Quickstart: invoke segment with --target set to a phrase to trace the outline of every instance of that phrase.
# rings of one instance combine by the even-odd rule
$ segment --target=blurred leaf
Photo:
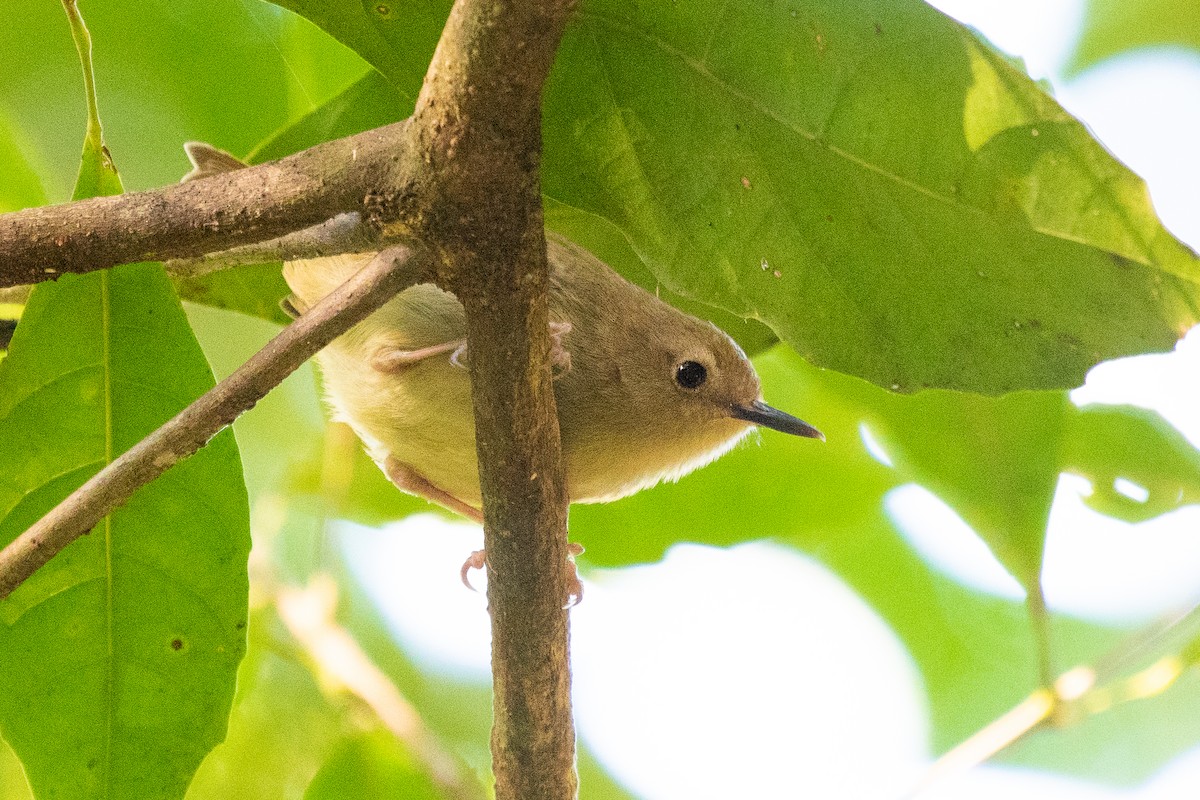
[[[0,182],[0,213],[44,205],[46,201],[45,193],[35,171],[31,168],[7,123],[0,116],[0,163],[4,169],[4,180]]]
[[[291,321],[282,309],[279,302],[291,292],[282,276],[280,262],[249,265],[198,276],[176,277],[172,279],[181,298],[213,307],[237,311],[283,325]]]
[[[440,791],[425,769],[394,736],[384,730],[377,730],[343,741],[315,777],[304,795],[305,800],[371,800],[402,797],[406,800],[439,800],[447,796]]]
[[[996,398],[933,390],[904,400],[884,404],[877,426],[871,428],[903,476],[927,487],[956,510],[1028,592],[1038,595],[1046,525],[1062,465],[1059,460],[1065,420],[1075,410],[1064,392],[1023,392]]]
[[[826,563],[884,616],[916,659],[930,694],[936,748],[944,750],[1015,704],[1039,683],[1034,633],[1021,604],[980,595],[933,571],[903,540],[882,510],[888,492],[913,480],[928,486],[964,518],[1026,586],[1035,581],[1040,568],[1046,513],[1061,471],[1077,472],[1098,482],[1120,476],[1147,488],[1164,502],[1146,504],[1159,514],[1189,501],[1200,489],[1196,450],[1155,414],[1127,407],[1074,407],[1060,392],[1024,393],[995,399],[943,391],[899,397],[852,377],[815,369],[779,346],[755,360],[768,402],[809,419],[828,435],[824,445],[771,432],[684,479],[609,504],[572,506],[570,534],[588,548],[581,560],[592,566],[620,566],[658,560],[673,543],[688,541],[724,546],[767,537],[789,542]],[[1127,782],[1144,776],[1200,738],[1200,725],[1184,720],[1200,699],[1194,688],[1181,688],[1180,700],[1161,699],[1058,735],[1053,741],[1025,743],[1007,757]],[[1112,647],[1113,634],[1099,627],[1062,619],[1050,621],[1054,661],[1061,666],[1090,661]],[[1129,746],[1129,758],[1105,757],[1104,739],[1117,736]],[[875,461],[863,440],[864,430],[881,444],[894,467]],[[1172,723],[1158,727],[1163,713],[1171,714]]]
[[[346,708],[331,703],[323,693],[309,665],[291,641],[272,604],[255,610],[251,619],[248,653],[239,671],[237,695],[230,721],[228,739],[204,761],[188,793],[189,800],[270,800],[298,797],[343,737],[356,735],[359,729]]]
[[[1084,500],[1090,507],[1101,513],[1131,522],[1143,521],[1189,504],[1200,503],[1200,454],[1176,429],[1155,413],[1130,406],[1085,406],[1068,419],[1070,428],[1063,457],[1065,469],[1089,479],[1093,492]],[[1123,481],[1131,491],[1144,490],[1146,497],[1138,500],[1121,491]]]
[[[252,0],[214,0],[202,3],[182,3],[169,0],[105,0],[84,5],[96,48],[96,69],[103,79],[98,98],[108,117],[106,135],[113,152],[129,154],[124,165],[126,185],[135,189],[174,183],[188,170],[181,144],[191,138],[211,142],[234,153],[244,153],[294,116],[316,107],[360,77],[366,66],[357,55],[283,10]],[[79,90],[79,65],[59,3],[0,0],[0,109],[30,161],[38,166],[49,198],[59,202],[68,196],[78,161],[78,136],[72,122],[82,123],[85,112]]]
[[[401,518],[416,511],[435,510],[427,502],[396,490],[364,452],[361,443],[345,426],[325,424],[313,365],[303,366],[234,423],[234,430],[243,449],[247,481],[254,503],[285,501],[287,509],[300,514],[335,515],[374,525]],[[280,326],[239,314],[201,306],[189,306],[189,317],[219,379],[229,374],[280,331]]]
[[[1145,47],[1178,46],[1200,51],[1200,6],[1193,0],[1086,0],[1083,29],[1064,70],[1068,76],[1074,76],[1110,57],[1129,51]]]
[[[252,408],[234,422],[233,429],[243,453],[247,486],[255,502],[260,496],[280,493],[295,465],[318,457],[324,424],[311,366],[306,364],[287,378]],[[281,331],[279,325],[230,311],[188,304],[188,318],[218,380],[227,377]]]
[[[285,487],[298,508],[313,513],[326,513],[363,524],[376,526],[400,519],[412,513],[431,512],[449,516],[453,514],[418,497],[399,491],[368,456],[361,442],[345,423],[330,423],[325,430],[322,458],[318,463],[315,459],[295,466]]]

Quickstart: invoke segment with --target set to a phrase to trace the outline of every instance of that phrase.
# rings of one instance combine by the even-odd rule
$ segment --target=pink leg
[[[427,358],[450,352],[450,363],[457,367],[466,368],[465,359],[468,355],[466,340],[456,340],[415,350],[381,349],[374,357],[371,364],[376,370],[387,373],[398,372]],[[551,343],[550,361],[556,378],[571,370],[571,358],[562,341],[563,337],[572,330],[572,325],[569,321],[549,323]]]
[[[411,466],[389,456],[384,463],[384,472],[393,484],[403,491],[423,498],[479,523],[483,522],[482,512],[435,486]]]
[[[482,525],[483,519],[482,512],[435,486],[411,466],[389,456],[384,463],[384,471],[393,484],[403,491],[418,496],[456,512]],[[567,598],[564,608],[570,608],[581,602],[583,595],[583,586],[573,559],[585,550],[577,543],[568,543],[568,559],[571,569],[568,577]],[[483,569],[486,565],[486,550],[473,551],[461,568],[460,576],[465,586],[474,590],[467,575],[471,569]]]
[[[457,340],[414,350],[382,349],[372,358],[372,366],[380,372],[389,373],[399,372],[425,359],[445,353],[452,353],[451,360],[457,367],[460,351],[465,350],[465,340]]]

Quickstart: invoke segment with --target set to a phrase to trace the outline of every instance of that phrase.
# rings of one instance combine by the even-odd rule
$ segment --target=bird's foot
[[[413,350],[383,348],[372,358],[372,366],[380,372],[393,373],[401,371],[428,358],[450,352],[449,360],[452,365],[461,368],[467,368],[468,350],[466,340],[456,340]],[[562,341],[563,337],[573,329],[570,322],[549,322],[549,330],[551,342],[550,361],[555,379],[571,369],[571,358]]]
[[[550,361],[553,378],[557,379],[571,370],[571,357],[563,342],[563,337],[572,330],[573,326],[569,321],[553,321],[548,324],[551,342]]]
[[[450,362],[459,367],[465,366],[459,361],[466,350],[466,340],[456,340],[413,350],[409,350],[390,348],[381,348],[372,359],[372,366],[378,371],[386,373],[395,373],[403,370],[431,357],[450,352]]]
[[[584,552],[583,546],[577,543],[568,542],[567,547],[568,553],[567,558],[569,569],[569,574],[567,578],[567,598],[563,608],[570,608],[577,605],[582,601],[584,590],[574,558]],[[483,569],[487,566],[486,551],[481,549],[471,553],[462,566],[460,576],[464,585],[472,591],[476,591],[469,578],[470,569]]]

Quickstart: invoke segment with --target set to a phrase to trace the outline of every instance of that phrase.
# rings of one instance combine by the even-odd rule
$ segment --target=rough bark
[[[280,160],[214,177],[153,190],[29,209],[0,216],[0,287],[41,282],[64,273],[79,273],[135,262],[194,257],[271,239],[324,222],[344,212],[367,210],[368,216],[386,224],[399,216],[397,199],[410,177],[397,169],[408,143],[408,121],[322,144]]]
[[[458,296],[468,311],[468,335],[483,501],[493,639],[494,722],[492,744],[497,800],[570,800],[576,793],[568,643],[566,508],[556,409],[550,380],[546,260],[539,177],[541,90],[574,2],[495,2],[490,0],[461,0],[455,6],[433,60],[413,118],[415,147],[428,158],[436,177],[439,200],[421,205],[429,210],[424,226],[447,254],[438,282]]]

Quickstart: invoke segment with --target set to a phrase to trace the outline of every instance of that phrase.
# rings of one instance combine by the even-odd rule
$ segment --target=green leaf
[[[777,343],[778,339],[768,327],[754,320],[742,318],[716,307],[703,304],[678,295],[663,287],[633,250],[618,228],[605,220],[545,198],[545,218],[547,227],[564,235],[588,249],[628,280],[654,293],[672,305],[694,316],[711,321],[734,338],[747,354],[754,355],[764,351]]]
[[[1076,75],[1108,58],[1139,48],[1174,46],[1200,51],[1200,6],[1191,0],[1088,0],[1085,11],[1083,30],[1064,70],[1068,76]]]
[[[629,0],[585,1],[564,41],[545,93],[543,187],[550,199],[616,224],[668,290],[767,324],[807,359],[903,392],[937,386],[989,393],[1077,386],[1092,364],[1121,355],[1167,349],[1200,317],[1197,257],[1160,226],[1142,184],[1033,82],[965,28],[918,1],[791,4],[636,4]],[[419,84],[444,6],[432,3],[400,14],[389,4],[296,0],[287,5],[307,15],[411,93]],[[406,62],[382,54],[383,42],[404,47]]]
[[[89,535],[72,543],[0,603],[0,674],[7,690],[0,694],[0,729],[22,761],[35,796],[63,798],[182,797],[200,761],[224,736],[239,662],[244,651],[248,587],[249,511],[236,444],[226,431],[195,456],[180,463],[108,516]],[[108,271],[66,276],[34,288],[0,372],[0,456],[11,466],[0,488],[0,543],[12,541],[85,481],[213,386],[212,375],[160,265],[135,264]],[[75,198],[121,192],[121,184],[102,135],[92,80],[88,32],[73,5],[65,3],[83,64],[89,115]]]
[[[247,594],[248,507],[233,435],[224,431],[197,455],[180,463],[45,566],[0,605],[0,673],[7,690],[0,695],[0,728],[21,759],[38,797],[181,797],[200,760],[224,735],[237,666],[244,648]],[[133,265],[108,272],[69,277],[35,288],[0,374],[0,452],[9,466],[0,496],[0,542],[9,542],[104,465],[158,427],[213,383],[160,266]]]
[[[945,387],[988,393],[1078,385],[1091,364],[1122,354],[1168,348],[1199,316],[1196,258],[1157,223],[1142,185],[1032,82],[957,24],[921,3],[653,4],[597,0],[585,4],[562,49],[546,93],[544,188],[556,200],[605,217],[622,228],[665,285],[685,295],[763,320],[808,360],[900,390]]]
[[[98,97],[106,115],[106,138],[113,153],[137,154],[122,164],[126,185],[133,190],[175,183],[188,169],[181,145],[188,140],[206,140],[235,153],[243,153],[292,119],[312,110],[358,79],[367,67],[361,58],[302,19],[259,0],[212,0],[202,3],[181,3],[170,0],[83,0],[96,49],[97,71],[104,76]],[[60,3],[0,0],[0,110],[32,163],[37,166],[48,196],[56,203],[69,197],[78,164],[79,138],[73,123],[84,120],[85,108],[79,89],[79,61],[70,39]]]
[[[322,767],[304,794],[305,800],[371,800],[400,797],[413,800],[439,800],[447,796],[438,788],[426,769],[395,736],[384,730],[377,730],[344,741]]]
[[[1027,587],[1037,587],[1047,512],[1060,474],[1069,471],[1091,479],[1099,496],[1108,496],[1118,476],[1149,490],[1147,503],[1125,502],[1140,519],[1194,502],[1200,487],[1200,456],[1184,437],[1151,412],[1123,406],[1074,407],[1061,392],[1028,392],[997,398],[941,391],[898,396],[850,377],[814,368],[781,346],[755,359],[768,402],[810,420],[828,435],[824,445],[768,431],[697,473],[611,504],[572,506],[571,535],[586,546],[585,565],[620,566],[658,560],[673,543],[688,541],[724,546],[767,537],[804,549],[836,572],[887,620],[914,656],[930,694],[936,748],[945,750],[1021,700],[1040,683],[1036,634],[1022,605],[969,591],[925,564],[882,511],[885,498],[895,488],[914,481],[927,486],[958,513]],[[1198,700],[1187,691],[1169,698],[1014,751],[1008,758],[1127,781],[1145,775],[1196,741],[1200,727],[1183,720]],[[1098,626],[1051,618],[1049,622],[1052,662],[1060,668],[1094,659],[1120,639]],[[1130,743],[1129,759],[1104,759],[1097,741],[1115,735]],[[864,428],[880,444],[894,466],[877,462],[863,441]],[[1172,713],[1172,724],[1158,727],[1163,713]]]
[[[1093,492],[1084,500],[1093,510],[1130,522],[1140,522],[1175,510],[1184,505],[1200,503],[1200,453],[1179,432],[1156,413],[1132,406],[1086,406],[1069,417],[1062,457],[1064,469],[1089,479]],[[1139,488],[1146,493],[1143,499],[1121,491],[1123,482],[1135,493]]]
[[[41,182],[23,154],[23,150],[5,120],[0,116],[0,165],[4,166],[5,179],[0,182],[0,213],[43,205],[47,202]]]
[[[277,132],[256,147],[248,160],[253,163],[274,160],[325,141],[351,135],[398,121],[412,114],[414,99],[405,96],[379,72],[369,70],[364,76],[347,88],[290,125]]]
[[[397,90],[412,103],[419,92],[423,78],[448,15],[451,4],[448,0],[414,0],[400,4],[395,0],[271,0],[303,16],[355,51],[393,82]]]
[[[184,299],[213,307],[237,311],[283,325],[291,321],[283,311],[279,302],[291,292],[282,276],[280,262],[242,266],[198,276],[176,277],[172,280],[180,296]]]

